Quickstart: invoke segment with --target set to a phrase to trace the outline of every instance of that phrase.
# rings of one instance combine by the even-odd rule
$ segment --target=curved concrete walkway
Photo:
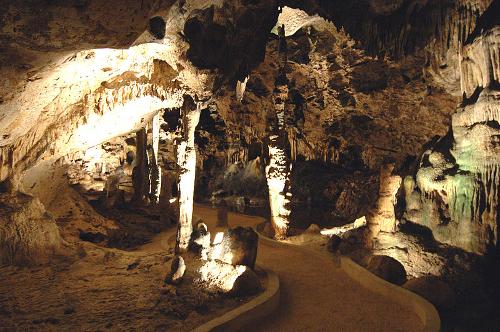
[[[302,248],[289,245],[282,245],[273,241],[263,240],[259,241],[257,264],[265,268],[273,270],[279,276],[281,297],[278,311],[249,327],[247,331],[422,331],[424,327],[422,322],[416,314],[407,307],[399,304],[366,288],[350,277],[331,259],[326,256],[316,255]],[[194,212],[195,216],[201,218],[207,224],[213,236],[216,231],[224,230],[215,227],[216,217],[216,210],[195,204]],[[229,227],[244,226],[254,227],[264,219],[230,212],[229,221]]]

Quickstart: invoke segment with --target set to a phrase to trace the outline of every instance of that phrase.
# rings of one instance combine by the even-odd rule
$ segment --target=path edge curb
[[[372,273],[358,264],[348,257],[340,255],[340,268],[351,278],[366,288],[374,292],[392,300],[401,305],[410,309],[416,314],[423,324],[423,332],[440,332],[441,322],[438,312],[435,307],[428,301],[422,297],[408,290],[388,282]],[[335,257],[307,248],[292,244],[280,242],[266,236],[256,230],[261,240],[275,246],[288,246],[303,250],[310,253],[329,260],[335,264]]]
[[[265,291],[250,301],[228,312],[205,323],[197,327],[192,331],[196,332],[221,331],[237,331],[253,322],[257,321],[272,313],[278,308],[280,299],[280,284],[278,276],[271,270],[259,268],[267,273],[267,287]]]
[[[381,295],[391,299],[404,307],[408,307],[417,314],[423,324],[423,332],[440,332],[441,321],[438,313],[435,307],[430,302],[418,295],[408,290],[393,284],[375,275],[356,263],[348,257],[341,256],[341,267],[350,277],[358,282],[365,287]]]

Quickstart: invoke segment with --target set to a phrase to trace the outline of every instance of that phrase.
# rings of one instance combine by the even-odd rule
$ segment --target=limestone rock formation
[[[201,222],[196,227],[191,236],[190,250],[191,250],[197,253],[200,253],[205,256],[209,250],[211,242],[210,237],[210,232],[205,224]]]
[[[209,286],[213,290],[231,294],[235,296],[246,296],[256,294],[261,288],[260,281],[253,270],[246,266],[242,265],[234,265],[215,260],[209,260],[200,268],[201,275],[200,279]]]
[[[214,243],[209,253],[209,259],[222,261],[228,264],[237,265],[242,265],[247,266],[252,269],[254,268],[257,255],[258,243],[258,234],[250,227],[245,228],[240,226],[235,228],[229,229],[225,232],[223,234],[222,240],[218,243]]]
[[[368,215],[367,220],[368,226],[373,234],[373,236],[377,236],[380,231],[385,232],[395,232],[397,228],[395,212],[394,208],[396,204],[396,196],[401,184],[401,177],[397,175],[392,175],[394,168],[394,164],[387,164],[382,166],[380,172],[380,181],[379,196],[376,205]]]
[[[54,220],[46,211],[44,207],[36,197],[17,191],[18,192],[0,193],[0,263],[5,264],[27,265],[47,263],[54,254],[63,253],[63,240],[60,235],[59,230]]]
[[[423,154],[416,177],[416,190],[420,190],[422,207],[419,214],[414,211],[408,215],[409,220],[429,227],[437,240],[459,247],[472,252],[484,254],[498,243],[498,182],[497,178],[498,158],[498,147],[497,140],[499,119],[497,114],[499,107],[497,100],[499,71],[498,62],[498,23],[498,16],[492,12],[498,12],[499,4],[495,0],[486,11],[476,30],[472,31],[459,50],[459,58],[461,89],[464,99],[453,116],[449,133],[438,141]],[[406,197],[415,202],[411,197],[409,192]]]
[[[165,283],[177,284],[198,275],[204,288],[240,296],[255,294],[261,287],[256,262],[259,236],[251,229],[242,227],[216,233],[214,243],[205,223],[193,227],[194,202],[220,204],[217,227],[228,227],[228,210],[256,214],[266,219],[265,235],[313,246],[362,259],[376,253],[365,265],[377,275],[401,286],[407,276],[439,275],[472,270],[471,257],[485,263],[499,251],[500,103],[500,0],[491,0],[125,0],[0,0],[0,249],[0,264],[42,264],[73,246],[91,246],[105,262],[118,252],[101,248],[123,242],[147,248],[153,235],[177,222],[176,252],[194,252],[175,259]],[[439,307],[451,311],[454,300],[443,283],[428,277],[409,282],[406,286],[425,296]],[[14,183],[22,177],[29,196]],[[126,262],[131,271],[143,264]],[[149,236],[137,236],[146,228]],[[49,177],[47,169],[58,169]]]

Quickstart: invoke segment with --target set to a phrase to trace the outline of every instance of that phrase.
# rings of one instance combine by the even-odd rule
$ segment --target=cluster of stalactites
[[[500,82],[500,27],[497,26],[490,30],[486,31],[475,39],[472,43],[465,46],[460,57],[461,83],[461,90],[466,98],[470,98],[474,93],[478,87],[483,88],[487,88],[491,86],[496,82]]]
[[[179,104],[183,94],[178,90],[167,90],[158,85],[140,83],[132,81],[127,84],[116,88],[102,88],[83,97],[81,102],[70,107],[66,115],[60,116],[57,124],[50,126],[46,129],[35,127],[27,133],[23,139],[17,140],[15,144],[0,147],[0,180],[7,178],[16,169],[23,170],[33,165],[43,153],[48,153],[57,157],[80,150],[84,150],[94,145],[99,144],[116,136],[122,135],[135,130],[134,126],[138,119],[157,109],[171,107]],[[105,121],[104,116],[112,119],[115,115],[122,118],[133,119],[133,121],[126,120],[112,127],[107,126],[105,132],[102,128],[98,129],[91,127],[95,124],[105,126],[99,122]],[[47,107],[47,112],[52,113],[53,109],[61,106],[57,100]],[[142,101],[132,113],[126,105],[131,105],[136,101]]]

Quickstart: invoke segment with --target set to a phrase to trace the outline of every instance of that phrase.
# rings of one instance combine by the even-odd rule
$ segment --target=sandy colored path
[[[370,291],[359,284],[339,268],[333,259],[320,256],[298,247],[259,241],[257,264],[275,271],[279,277],[281,290],[280,307],[276,313],[248,328],[248,331],[422,331],[423,325],[417,316],[406,308]],[[194,214],[207,224],[212,234],[221,229],[215,228],[216,210],[203,206],[195,205]],[[262,222],[262,218],[238,214],[229,213],[229,226],[254,226]]]

